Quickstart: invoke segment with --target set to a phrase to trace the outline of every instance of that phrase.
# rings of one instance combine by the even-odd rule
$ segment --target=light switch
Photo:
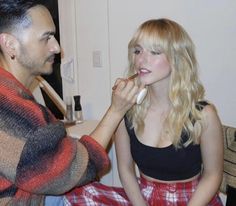
[[[93,51],[93,67],[96,67],[101,68],[102,66],[102,52],[98,50],[97,51]]]

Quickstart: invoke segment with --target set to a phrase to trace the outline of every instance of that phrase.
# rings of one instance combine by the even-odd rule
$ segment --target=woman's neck
[[[171,102],[169,98],[169,92],[167,88],[168,87],[155,87],[151,86],[149,87],[150,101],[150,107],[154,108],[157,107],[167,108],[169,109],[171,105]]]

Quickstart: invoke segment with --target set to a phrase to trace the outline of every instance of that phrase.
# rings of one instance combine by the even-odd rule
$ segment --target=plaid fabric
[[[199,180],[196,180],[184,183],[171,183],[171,184],[151,182],[141,178],[139,181],[141,191],[148,205],[153,206],[187,206],[190,199],[198,184]],[[126,196],[125,192],[122,188],[106,186],[97,182],[95,182],[79,188],[77,188],[66,195],[66,206],[131,206],[131,204]],[[223,205],[218,195],[217,194],[207,206],[223,206]]]
[[[110,187],[102,184],[98,182],[93,182],[93,183],[77,188],[66,194],[66,206],[131,206],[125,193],[123,189],[118,187]]]
[[[187,206],[188,203],[198,184],[199,180],[199,179],[194,180],[189,182],[181,183],[159,183],[148,181],[143,178],[141,178],[141,182],[140,187],[143,195],[150,206]],[[221,200],[217,194],[211,201],[208,205],[209,206],[223,206]]]

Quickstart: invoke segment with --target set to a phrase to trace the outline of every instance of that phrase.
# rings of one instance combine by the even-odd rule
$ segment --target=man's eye
[[[52,38],[52,35],[50,35],[46,37],[45,40],[48,41]]]

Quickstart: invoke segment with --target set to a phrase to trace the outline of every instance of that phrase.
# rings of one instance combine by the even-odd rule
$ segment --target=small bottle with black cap
[[[80,95],[76,95],[75,97],[74,95],[74,114],[76,122],[77,123],[82,123],[83,121],[82,109],[81,102],[81,97]]]

